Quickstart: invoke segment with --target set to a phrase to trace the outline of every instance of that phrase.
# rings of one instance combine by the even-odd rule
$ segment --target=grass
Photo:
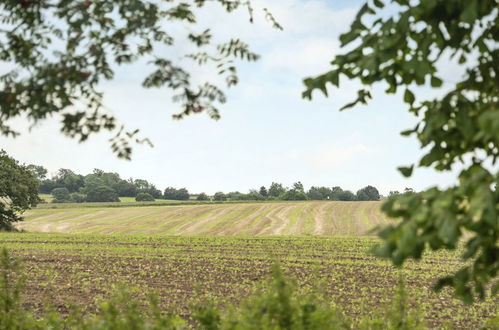
[[[202,234],[225,235],[272,235],[289,234],[298,235],[315,233],[321,235],[363,235],[375,226],[388,221],[378,213],[381,202],[359,202],[309,201],[304,202],[240,203],[214,204],[210,203],[194,204],[185,203],[165,204],[147,204],[135,203],[149,207],[125,206],[115,207],[111,205],[68,205],[60,208],[57,203],[55,208],[41,207],[28,211],[23,222],[19,223],[18,227],[29,232],[92,233],[179,235],[183,234],[196,235]]]
[[[449,324],[456,328],[477,329],[497,313],[496,301],[491,299],[468,306],[453,298],[448,290],[436,295],[430,288],[436,278],[443,276],[459,267],[461,262],[457,253],[448,252],[432,253],[419,262],[409,262],[404,268],[397,270],[386,262],[369,255],[369,251],[377,241],[373,238],[344,236],[328,237],[300,236],[256,237],[252,236],[226,237],[202,236],[112,235],[0,233],[0,245],[7,248],[11,254],[22,259],[28,274],[26,292],[30,292],[22,304],[36,313],[41,312],[48,301],[61,313],[68,313],[70,302],[77,302],[86,314],[95,312],[99,301],[109,298],[115,284],[122,283],[139,288],[133,297],[146,302],[149,290],[156,293],[162,311],[172,310],[184,317],[190,318],[191,306],[207,299],[216,301],[219,306],[236,305],[252,292],[257,284],[268,276],[274,260],[278,260],[285,274],[295,279],[299,288],[304,292],[313,287],[318,287],[329,304],[339,307],[350,317],[375,316],[385,310],[396,290],[399,274],[405,278],[409,305],[420,309],[429,328],[441,328]]]

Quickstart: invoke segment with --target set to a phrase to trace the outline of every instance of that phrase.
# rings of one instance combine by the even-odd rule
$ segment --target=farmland
[[[154,202],[149,204],[101,205],[96,204],[76,205],[43,205],[26,213],[26,220],[18,225],[21,229],[30,232],[110,234],[197,235],[364,235],[377,225],[386,224],[388,220],[380,211],[380,202],[288,202],[201,204],[158,205]]]
[[[174,310],[185,318],[189,317],[190,306],[206,298],[215,299],[221,305],[236,303],[253,290],[255,284],[266,277],[274,260],[279,260],[284,272],[297,280],[302,291],[314,285],[326,294],[327,300],[341,307],[346,314],[353,317],[373,314],[385,307],[394,291],[399,273],[405,277],[411,305],[418,308],[425,316],[428,327],[441,327],[448,323],[457,328],[467,329],[476,328],[497,312],[495,302],[490,300],[467,307],[446,292],[437,295],[430,290],[434,279],[456,269],[460,263],[456,253],[433,253],[420,262],[411,262],[399,271],[387,263],[369,255],[368,251],[376,242],[375,238],[338,236],[334,237],[295,236],[253,237],[178,236],[174,237],[132,235],[44,234],[21,233],[17,234],[0,234],[0,244],[8,248],[12,254],[23,259],[25,272],[29,274],[24,305],[35,312],[40,311],[48,301],[58,312],[67,313],[71,302],[76,302],[88,312],[94,311],[97,301],[108,296],[113,285],[121,283],[141,288],[136,294],[138,299],[144,299],[148,291],[154,291],[159,295],[161,307],[165,310]]]

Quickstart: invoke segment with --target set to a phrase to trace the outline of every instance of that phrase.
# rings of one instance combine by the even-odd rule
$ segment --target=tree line
[[[120,202],[119,197],[134,197],[138,201],[152,201],[156,199],[179,200],[188,200],[192,197],[199,201],[212,201],[277,200],[293,201],[306,200],[364,201],[378,201],[381,196],[377,188],[369,185],[359,190],[355,193],[349,190],[345,190],[338,186],[330,187],[322,186],[318,187],[314,186],[305,191],[303,184],[298,181],[289,188],[280,183],[272,182],[269,187],[262,186],[258,189],[251,189],[247,194],[236,191],[225,193],[220,191],[211,196],[204,193],[192,194],[185,188],[168,187],[163,191],[159,190],[155,185],[143,179],[122,179],[118,173],[104,171],[96,168],[92,173],[85,175],[78,174],[69,169],[60,169],[51,178],[47,177],[48,171],[43,166],[35,165],[28,165],[27,167],[39,181],[39,192],[52,195],[54,202],[59,203],[72,202],[76,203],[87,202]],[[406,192],[413,191],[407,187]],[[390,192],[390,194],[398,194],[398,192]]]

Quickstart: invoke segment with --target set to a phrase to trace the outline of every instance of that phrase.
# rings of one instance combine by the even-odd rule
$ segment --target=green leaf
[[[409,177],[411,176],[413,171],[414,165],[413,165],[409,167],[398,167],[399,172],[405,177]]]
[[[406,89],[404,95],[404,102],[409,104],[412,105],[414,103],[415,99],[415,97],[413,93],[408,89]]]
[[[442,85],[442,80],[435,76],[432,76],[431,79],[431,86],[434,87],[441,87]]]

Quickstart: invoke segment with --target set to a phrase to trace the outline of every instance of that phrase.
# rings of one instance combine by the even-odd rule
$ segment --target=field
[[[26,213],[26,220],[17,226],[29,233],[0,234],[0,245],[8,248],[12,254],[24,260],[24,267],[29,277],[25,306],[39,313],[47,302],[63,313],[67,313],[71,301],[79,304],[88,312],[94,312],[99,299],[108,297],[113,285],[121,283],[138,287],[137,298],[144,299],[149,290],[158,293],[163,310],[173,310],[188,320],[192,306],[206,298],[214,299],[222,306],[236,304],[254,290],[256,284],[265,279],[273,262],[279,261],[287,275],[295,279],[302,291],[314,287],[325,294],[327,300],[352,317],[372,315],[386,308],[393,295],[400,274],[406,279],[411,306],[420,310],[430,328],[441,328],[448,325],[460,329],[475,329],[497,314],[497,302],[491,299],[468,306],[453,298],[448,290],[436,295],[431,289],[435,280],[461,267],[459,252],[430,253],[421,262],[409,262],[401,271],[368,253],[378,239],[369,235],[372,227],[390,222],[380,211],[381,202],[275,202],[253,203],[176,203],[164,201],[151,203],[71,204],[44,204]]]
[[[156,204],[119,205],[120,207],[104,207],[95,204],[83,206],[61,204],[52,209],[50,204],[30,211],[26,215],[26,221],[19,224],[19,228],[31,232],[114,234],[198,235],[364,235],[376,225],[384,224],[388,221],[380,211],[380,202],[278,202],[273,203],[235,203],[187,205],[156,206]]]
[[[151,290],[159,294],[161,306],[166,310],[174,310],[187,319],[191,305],[206,298],[216,299],[222,305],[236,303],[253,290],[255,283],[264,279],[268,273],[273,260],[279,260],[286,274],[296,279],[302,290],[316,284],[331,303],[341,306],[344,312],[351,316],[370,315],[386,306],[394,290],[399,273],[405,277],[412,306],[419,308],[426,318],[428,326],[435,328],[450,323],[456,328],[469,329],[476,328],[497,312],[494,301],[479,302],[472,306],[466,306],[451,297],[448,291],[436,296],[430,289],[434,278],[445,275],[460,265],[455,253],[432,254],[420,262],[409,263],[403,270],[397,270],[385,262],[367,255],[376,239],[365,237],[207,237],[181,237],[107,235],[23,234],[0,234],[0,244],[5,246],[16,256],[21,257],[29,280],[24,305],[39,312],[47,301],[60,312],[65,313],[72,302],[79,304],[88,312],[92,312],[100,298],[107,297],[114,284],[124,283],[128,286],[138,286],[137,298],[141,299]]]

